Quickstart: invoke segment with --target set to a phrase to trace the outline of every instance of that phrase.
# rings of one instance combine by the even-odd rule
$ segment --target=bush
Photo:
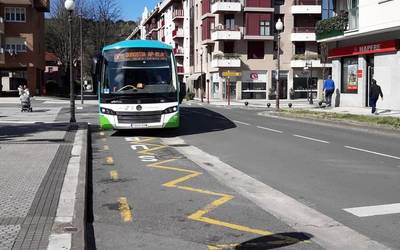
[[[342,32],[346,30],[348,23],[348,12],[344,11],[341,11],[338,15],[331,18],[321,20],[317,22],[316,27],[316,34],[328,33],[332,31],[338,31]]]

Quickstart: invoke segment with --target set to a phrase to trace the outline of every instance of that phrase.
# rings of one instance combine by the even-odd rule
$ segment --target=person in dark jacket
[[[378,85],[377,84],[375,79],[372,79],[372,82],[370,88],[370,105],[372,108],[371,112],[377,114],[379,113],[375,113],[376,111],[376,105],[377,101],[379,98],[380,95],[383,100],[383,94],[380,86]]]

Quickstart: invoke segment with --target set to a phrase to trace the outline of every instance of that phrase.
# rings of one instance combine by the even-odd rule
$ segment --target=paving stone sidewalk
[[[21,115],[19,111],[10,106],[2,106],[0,110],[0,205],[0,250],[17,249],[47,249],[50,236],[57,210],[60,194],[71,153],[76,130],[69,123],[55,122],[61,107],[39,108],[42,112]]]

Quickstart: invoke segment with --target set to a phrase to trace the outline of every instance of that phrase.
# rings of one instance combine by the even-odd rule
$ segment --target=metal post
[[[201,78],[200,82],[201,80],[200,85],[201,85],[200,88],[201,102],[203,102],[203,91],[204,93],[203,88],[203,61],[202,59],[203,57],[201,52],[200,57],[201,61],[200,59],[201,73],[201,75],[200,78],[201,76],[200,80]]]
[[[75,115],[75,96],[74,92],[73,73],[73,68],[72,49],[72,11],[69,11],[68,21],[69,23],[69,54],[70,60],[69,64],[70,70],[70,121],[71,123],[75,123],[76,122]]]
[[[312,73],[312,61],[310,61],[310,78],[311,82],[310,87],[310,95],[309,104],[313,104],[313,98],[312,94],[313,96],[312,89],[313,82]]]
[[[227,92],[228,106],[230,105],[230,77],[228,77],[227,80]]]
[[[207,80],[207,101],[208,105],[210,102],[210,82],[208,78]]]
[[[80,50],[81,57],[80,55],[81,61],[80,59],[80,64],[81,84],[81,104],[84,104],[83,93],[83,63],[84,59],[83,50],[83,36],[82,31],[83,33],[82,26],[82,15],[80,15],[80,46],[81,52]]]
[[[276,81],[276,109],[279,110],[279,102],[280,80],[280,31],[278,31],[278,51],[277,60],[278,66],[277,64]]]

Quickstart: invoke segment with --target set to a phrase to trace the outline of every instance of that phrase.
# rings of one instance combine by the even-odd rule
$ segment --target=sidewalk
[[[53,243],[59,233],[70,235],[72,239],[71,232],[65,232],[69,228],[77,235],[83,234],[82,219],[83,215],[76,212],[80,202],[77,198],[86,189],[80,185],[86,182],[82,174],[86,174],[86,149],[87,129],[84,125],[72,126],[68,123],[54,123],[60,108],[51,108],[40,115],[40,121],[45,123],[37,123],[25,112],[23,116],[18,109],[0,107],[0,113],[0,209],[0,249],[48,249],[50,235]],[[72,240],[66,241],[57,241],[66,249],[70,249]],[[61,217],[67,222],[63,224],[58,223]],[[57,247],[50,247],[49,249],[61,249]],[[72,182],[74,186],[67,186]],[[64,205],[67,200],[69,206]],[[70,175],[71,171],[77,173]],[[80,181],[78,189],[78,177]]]
[[[311,111],[320,112],[327,112],[348,114],[363,115],[376,115],[371,114],[371,108],[365,107],[336,107],[320,108],[316,99],[313,105],[310,105],[307,100],[303,99],[297,99],[295,100],[280,100],[280,108],[289,108],[287,104],[291,103],[293,109],[303,109]],[[276,104],[275,100],[231,100],[230,106],[235,107],[246,107],[244,102],[248,102],[248,107],[256,107],[265,109],[268,111],[274,111]],[[383,110],[378,107],[377,112],[379,116],[398,117],[400,118],[400,110]],[[210,105],[221,106],[228,106],[227,101],[225,100],[214,99],[210,99]],[[197,103],[201,103],[201,101],[198,97],[193,100]],[[202,103],[207,104],[207,100],[208,99],[204,98]],[[266,106],[269,102],[270,107]]]

